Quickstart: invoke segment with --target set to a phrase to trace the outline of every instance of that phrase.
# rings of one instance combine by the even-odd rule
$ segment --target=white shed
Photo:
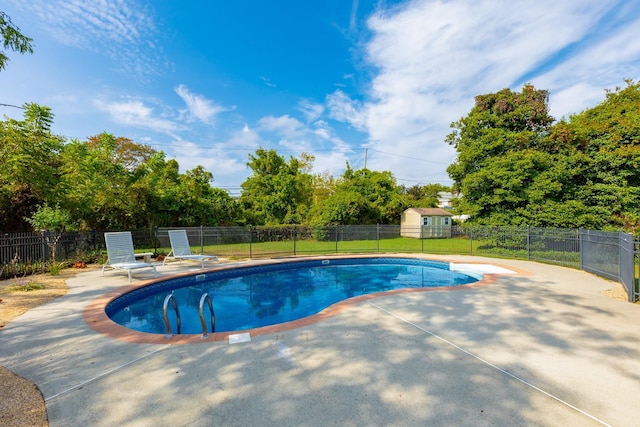
[[[402,213],[401,220],[401,236],[419,238],[451,238],[452,216],[450,212],[440,208],[409,208]]]

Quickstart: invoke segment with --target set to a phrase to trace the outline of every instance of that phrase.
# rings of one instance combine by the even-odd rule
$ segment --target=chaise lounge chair
[[[190,246],[186,230],[168,230],[172,251],[164,258],[163,265],[168,259],[200,261],[201,266],[204,270],[204,262],[207,260],[214,260],[219,263],[218,257],[213,255],[209,255],[191,254]]]
[[[110,232],[104,233],[105,241],[107,249],[108,257],[107,263],[103,265],[102,271],[104,275],[105,268],[121,269],[127,271],[130,283],[132,278],[130,270],[144,268],[152,268],[155,276],[157,273],[155,265],[145,262],[136,262],[131,232],[127,231],[125,232]]]

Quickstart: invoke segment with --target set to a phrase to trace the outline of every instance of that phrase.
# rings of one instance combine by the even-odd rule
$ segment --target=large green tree
[[[144,224],[145,206],[139,203],[140,188],[136,184],[140,177],[136,172],[144,162],[143,158],[133,164],[123,161],[122,147],[127,147],[132,151],[146,151],[146,149],[123,138],[118,138],[108,133],[101,133],[85,142],[76,140],[66,144],[62,153],[61,179],[60,184],[66,205],[74,217],[81,218],[83,227],[105,229],[133,228]]]
[[[193,226],[204,225],[208,226],[235,225],[237,220],[237,204],[225,191],[211,186],[213,179],[213,174],[199,165],[180,176],[179,218],[178,223],[185,226]]]
[[[455,188],[462,191],[463,197],[459,204],[460,213],[470,214],[476,222],[513,224],[521,220],[517,213],[526,208],[528,202],[526,190],[539,171],[546,168],[545,159],[536,155],[536,150],[540,145],[554,120],[548,113],[548,91],[537,90],[531,85],[525,85],[521,92],[514,92],[508,89],[504,89],[494,94],[476,96],[475,105],[469,114],[451,125],[453,132],[447,136],[447,142],[455,148],[458,154],[456,161],[446,170],[453,179]]]
[[[496,159],[503,158],[512,153],[529,149],[535,149],[541,142],[554,120],[548,113],[548,91],[536,90],[532,85],[525,85],[521,92],[514,92],[508,89],[504,89],[494,94],[480,95],[475,98],[475,105],[469,114],[451,125],[453,131],[447,137],[446,141],[455,148],[458,154],[456,161],[447,170],[457,186],[461,187],[465,196],[465,201],[472,205],[489,190],[495,189],[482,184],[479,193],[471,186],[477,186],[476,174],[482,173],[486,174],[487,169],[492,168]]]
[[[34,104],[24,104],[24,120],[8,119],[0,122],[0,157],[2,164],[0,171],[0,229],[19,230],[29,229],[30,225],[26,220],[43,204],[49,201],[55,206],[58,198],[57,187],[59,179],[59,154],[63,147],[63,138],[52,133],[53,114],[50,108]]]
[[[550,139],[555,145],[568,147],[565,151],[573,160],[574,167],[582,172],[575,182],[570,182],[565,186],[576,194],[573,198],[604,217],[604,224],[616,228],[622,227],[636,232],[640,227],[640,84],[628,79],[625,87],[617,87],[613,90],[607,91],[605,99],[599,104],[578,114],[571,116],[568,123],[558,124],[559,129],[551,134]]]
[[[388,171],[372,171],[368,169],[353,170],[348,164],[345,172],[337,182],[331,194],[319,203],[315,204],[310,216],[310,222],[314,225],[350,225],[373,224],[395,224],[399,223],[401,212],[409,206],[409,198],[403,195],[392,174]]]
[[[461,213],[470,214],[475,222],[496,225],[519,225],[627,229],[636,230],[640,224],[640,164],[640,93],[638,84],[628,80],[626,87],[609,91],[601,104],[554,124],[547,112],[547,93],[526,85],[519,94],[506,89],[494,94],[479,96],[469,115],[452,124],[453,131],[446,140],[457,149],[458,159],[447,169],[457,188],[463,192],[463,198],[459,205]]]
[[[66,145],[62,154],[61,194],[65,194],[64,203],[74,217],[82,219],[81,224],[84,228],[119,229],[166,226],[230,225],[235,223],[236,203],[226,192],[210,186],[214,176],[200,165],[180,175],[177,160],[166,160],[164,152],[157,152],[147,145],[136,143],[127,138],[117,137],[105,133],[89,138],[87,142],[73,141]]]
[[[303,223],[311,204],[312,198],[312,177],[308,172],[312,158],[308,156],[302,156],[300,160],[292,157],[287,161],[274,150],[266,150],[260,147],[254,155],[250,153],[247,165],[252,171],[252,175],[241,184],[243,191],[239,201],[246,223],[254,225],[275,225],[289,223]]]

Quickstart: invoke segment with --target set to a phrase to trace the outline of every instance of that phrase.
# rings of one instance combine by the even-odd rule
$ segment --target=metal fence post
[[[252,249],[253,231],[253,226],[251,225],[249,225],[249,254],[251,259],[252,257]]]
[[[526,227],[526,236],[527,256],[527,260],[530,260],[531,256],[531,248],[530,231],[530,227],[528,224]]]
[[[296,226],[294,223],[292,231],[293,243],[293,255],[296,256]]]
[[[469,231],[470,249],[470,255],[473,255],[473,235],[472,230],[473,230],[471,226],[469,227]]]
[[[633,291],[634,297],[634,302],[639,300],[640,298],[640,289],[638,286],[638,281],[636,281],[636,277],[635,272],[640,270],[640,240],[635,240],[634,242],[634,265],[636,261],[637,259],[638,269],[639,270],[636,270],[635,265],[634,266],[634,287],[633,285],[634,293]]]
[[[376,224],[376,228],[377,236],[376,234],[377,240],[377,252],[380,252],[380,225],[378,224]]]
[[[46,236],[46,232],[45,230],[41,230],[41,240],[42,260],[42,265],[41,269],[42,273],[45,273],[46,269],[45,267],[47,258],[47,253]]]
[[[338,253],[338,227],[340,226],[336,225],[335,226],[335,252]]]
[[[581,227],[579,230],[578,228],[578,240],[579,262],[579,266],[580,270],[584,270],[584,257],[583,230]]]
[[[158,254],[158,245],[159,241],[158,232],[158,226],[154,226],[156,227],[153,227],[153,231],[154,249],[154,254]]]
[[[200,241],[201,249],[200,253],[203,254],[204,254],[204,239],[203,226],[201,223],[200,230]]]

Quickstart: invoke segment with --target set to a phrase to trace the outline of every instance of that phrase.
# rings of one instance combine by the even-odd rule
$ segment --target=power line
[[[388,155],[405,158],[413,160],[424,161],[424,162],[433,163],[437,164],[448,165],[449,163],[433,161],[419,158],[392,153],[374,149],[373,148],[369,148],[369,150]]]
[[[16,108],[21,109],[26,109],[22,106],[18,106],[10,104],[0,103],[0,106],[3,106]]]

